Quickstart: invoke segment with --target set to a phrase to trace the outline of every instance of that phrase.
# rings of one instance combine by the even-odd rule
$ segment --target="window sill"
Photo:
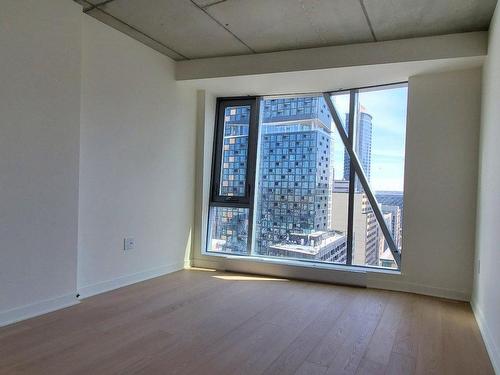
[[[231,261],[232,260],[261,263],[287,266],[302,267],[312,269],[331,270],[344,272],[361,273],[376,273],[396,276],[401,275],[401,271],[375,267],[361,266],[351,266],[336,264],[331,264],[319,263],[308,261],[262,257],[256,256],[234,255],[209,252],[202,252],[201,255],[210,257],[221,258]]]

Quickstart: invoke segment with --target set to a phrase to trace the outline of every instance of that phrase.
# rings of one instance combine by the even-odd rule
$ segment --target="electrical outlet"
[[[135,239],[133,238],[125,238],[124,241],[124,251],[129,251],[134,249],[135,247]]]

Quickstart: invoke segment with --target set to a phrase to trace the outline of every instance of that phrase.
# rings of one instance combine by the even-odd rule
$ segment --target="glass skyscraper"
[[[333,179],[331,128],[331,118],[325,102],[322,97],[289,97],[291,98],[269,99],[262,101],[262,118],[260,132],[258,179],[259,198],[256,209],[256,252],[261,255],[281,256],[341,262],[345,260],[345,234],[330,231],[331,194]]]
[[[366,110],[363,106],[358,105],[357,113],[358,123],[356,127],[355,142],[354,149],[358,157],[368,182],[370,182],[371,169],[372,139],[372,116],[366,112]],[[349,180],[350,160],[347,151],[345,151],[344,162],[344,180]],[[346,132],[349,132],[349,115],[346,113]],[[359,192],[363,190],[359,182],[357,182],[355,191]]]
[[[246,185],[247,161],[250,112],[250,106],[226,107],[224,114],[223,144],[221,165],[220,194],[224,196],[244,196]],[[248,208],[215,207],[212,217],[216,219],[211,223],[211,230],[214,237],[218,239],[213,243],[216,250],[228,253],[247,254],[248,224]]]

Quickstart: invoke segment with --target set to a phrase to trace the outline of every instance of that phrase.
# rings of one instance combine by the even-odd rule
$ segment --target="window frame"
[[[233,97],[229,98],[217,98],[215,132],[213,148],[212,169],[211,174],[210,205],[216,206],[229,207],[249,208],[253,201],[252,193],[255,177],[255,166],[258,126],[258,119],[259,101],[258,97]],[[249,131],[248,139],[247,160],[245,180],[245,196],[226,196],[220,194],[221,166],[224,137],[224,115],[226,107],[240,107],[243,106],[250,106]]]
[[[257,152],[258,132],[258,125],[260,109],[260,97],[254,96],[247,96],[243,97],[223,97],[217,98],[213,145],[210,187],[210,197],[208,215],[208,219],[210,219],[210,210],[214,207],[241,208],[245,208],[249,210],[248,219],[247,254],[242,256],[251,255],[252,243],[254,194],[253,189],[255,181]],[[222,152],[224,141],[224,115],[226,107],[236,107],[239,106],[250,106],[249,128],[248,139],[247,160],[245,180],[245,196],[228,196],[220,195],[220,188]],[[210,231],[210,225],[208,225],[206,232],[206,244],[205,253],[221,254],[208,250]]]
[[[222,256],[226,255],[239,256],[251,259],[255,234],[253,230],[254,218],[254,207],[257,165],[258,159],[259,124],[261,112],[260,107],[262,96],[239,96],[235,97],[218,97],[216,103],[216,110],[210,186],[210,194],[208,216],[209,223],[211,207],[222,207],[245,208],[249,209],[248,220],[248,227],[247,250],[246,254],[229,254],[209,250],[210,236],[210,224],[206,231],[206,244],[204,253]],[[317,93],[318,96],[323,96],[331,115],[333,124],[344,136],[340,137],[349,155],[349,181],[348,214],[346,250],[346,263],[326,263],[321,261],[305,259],[283,259],[286,260],[337,266],[384,270],[390,272],[401,271],[401,252],[395,251],[395,246],[375,197],[361,167],[353,146],[356,123],[354,109],[361,89],[395,87],[402,85],[408,85],[408,81],[362,87]],[[221,171],[221,164],[224,136],[224,117],[225,109],[232,106],[250,106],[250,111],[245,196],[223,196],[219,195]],[[379,266],[352,264],[353,243],[354,189],[357,177],[364,189],[373,208],[377,223],[381,227],[384,239],[393,246],[389,246],[396,262],[396,270]],[[331,95],[339,92],[345,92],[350,94],[349,113],[349,128],[346,132],[331,101]],[[273,257],[260,256],[257,258],[274,259]],[[296,94],[286,94],[285,97]],[[306,96],[314,95],[310,93]]]

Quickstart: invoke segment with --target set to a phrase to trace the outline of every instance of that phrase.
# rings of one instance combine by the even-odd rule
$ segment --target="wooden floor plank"
[[[385,368],[389,362],[396,336],[396,334],[402,315],[402,311],[404,307],[405,300],[401,293],[390,293],[388,302],[381,319],[375,331],[369,344],[369,347],[365,355],[365,359],[369,362],[375,362],[381,365]]]
[[[443,341],[442,320],[441,310],[442,306],[442,302],[436,299],[421,297],[426,300],[419,304],[421,312],[421,319],[418,343],[418,352],[416,360],[416,374],[423,375],[439,375],[444,373],[442,357],[444,343]]]
[[[249,374],[253,375],[296,374],[373,374],[454,374],[493,374],[493,370],[471,310],[468,304],[410,294],[206,271],[180,271],[83,300],[80,304],[0,329],[0,374],[190,374]]]
[[[378,325],[386,305],[387,299],[387,293],[374,292],[365,297],[367,304],[348,334],[346,339],[338,349],[331,364],[328,369],[327,374],[355,374],[368,348],[369,343],[375,330]]]
[[[328,328],[334,326],[337,320],[349,304],[350,294],[348,288],[340,289],[334,294],[332,292],[331,300],[325,311],[304,328],[302,333],[298,336],[264,372],[265,375],[285,375],[294,373],[305,361],[311,352],[320,342],[328,332]]]
[[[394,341],[393,352],[414,358],[417,358],[418,348],[418,341],[420,317],[421,310],[419,308],[419,296],[411,294],[407,294],[402,296],[404,300],[404,307],[402,311],[402,315],[399,321]]]
[[[349,305],[332,327],[324,327],[327,332],[324,338],[316,346],[311,352],[307,358],[307,361],[328,367],[333,361],[337,352],[350,333],[357,325],[360,318],[360,312],[363,311],[367,304],[367,302],[363,297],[363,291],[353,291],[352,300]]]
[[[484,344],[474,339],[473,320],[471,317],[472,313],[469,306],[463,304],[451,302],[442,302],[441,318],[443,327],[443,350],[442,354],[444,373],[450,374],[454,373],[483,374],[494,374],[490,361],[485,360]]]
[[[416,362],[415,358],[411,356],[393,352],[391,355],[388,366],[386,371],[386,375],[413,375],[415,372],[415,362]]]
[[[387,366],[371,360],[366,358],[364,358],[361,362],[356,372],[356,375],[385,375],[385,373]]]
[[[294,374],[295,375],[323,375],[327,372],[327,367],[322,366],[312,363],[308,362],[304,362]]]

